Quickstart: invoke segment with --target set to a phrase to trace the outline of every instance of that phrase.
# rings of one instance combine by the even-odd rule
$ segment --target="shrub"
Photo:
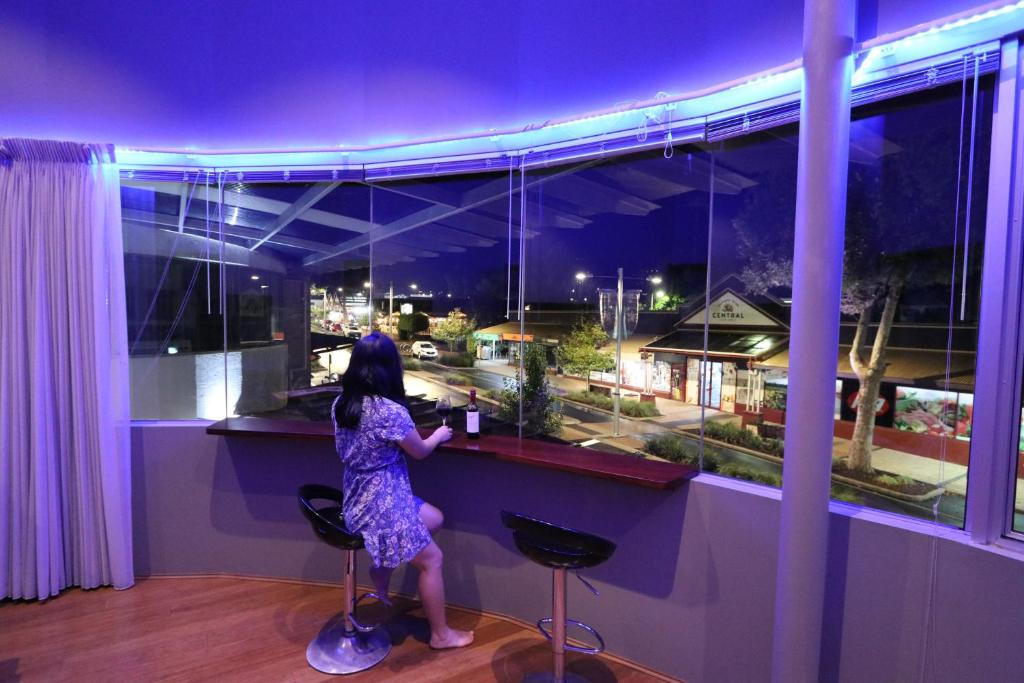
[[[604,409],[609,410],[613,409],[613,402],[611,398],[597,392],[580,390],[569,392],[566,396],[567,399]]]
[[[542,435],[552,435],[562,430],[562,416],[560,407],[553,398],[549,381],[546,376],[547,361],[545,348],[535,344],[527,344],[524,358],[525,380],[522,384],[514,378],[504,378],[504,388],[500,393],[499,418],[515,424],[519,421],[520,407],[520,398],[522,398],[523,427],[529,432]]]
[[[651,417],[660,416],[661,413],[653,403],[642,402],[634,399],[623,399],[620,403],[620,409],[623,414],[632,417]]]
[[[463,373],[454,372],[452,373],[444,373],[444,382],[449,385],[469,385],[473,384],[473,378]]]
[[[408,357],[402,357],[402,365],[403,369],[408,370],[420,370],[422,367],[422,363],[418,360],[414,358]]]
[[[775,473],[753,470],[734,463],[728,463],[719,468],[718,473],[724,476],[780,488],[782,483],[781,475]]]
[[[705,435],[710,438],[730,444],[773,455],[783,458],[783,442],[778,439],[763,438],[752,432],[728,423],[706,422],[704,426]]]
[[[875,481],[878,485],[893,488],[899,488],[909,486],[914,484],[916,480],[904,475],[897,475],[884,474],[876,476]]]
[[[439,354],[438,361],[439,363],[448,367],[465,367],[470,368],[474,366],[474,356],[466,352],[461,352],[443,351]]]
[[[673,462],[690,465],[696,467],[700,466],[700,447],[698,443],[670,433],[665,433],[647,437],[644,448],[646,452]],[[704,463],[704,471],[714,472],[718,470],[720,466],[719,459],[709,452],[705,452]]]
[[[570,391],[566,396],[567,399],[593,406],[610,411],[614,409],[614,399],[596,391]],[[654,404],[646,403],[633,399],[620,399],[620,412],[630,417],[650,417],[661,416],[660,412]]]
[[[853,503],[861,503],[860,498],[855,493],[841,490],[832,485],[830,494],[831,498],[838,501]]]

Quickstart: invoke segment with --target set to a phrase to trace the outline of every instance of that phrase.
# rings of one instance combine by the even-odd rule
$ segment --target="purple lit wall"
[[[799,55],[802,6],[800,0],[667,3],[663,1],[511,0],[502,3],[441,1],[422,4],[396,0],[333,2],[271,2],[267,0],[196,2],[45,0],[9,0],[0,5],[0,135],[88,140],[143,146],[193,146],[206,149],[376,144],[521,125],[654,96],[658,91],[680,93],[706,87],[790,61]],[[879,0],[863,3],[861,39],[968,9],[976,3],[962,0]]]

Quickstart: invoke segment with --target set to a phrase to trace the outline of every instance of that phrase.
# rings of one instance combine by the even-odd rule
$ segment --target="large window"
[[[218,419],[235,414],[324,421],[355,340],[375,330],[391,336],[402,350],[412,411],[423,425],[433,422],[435,400],[447,395],[458,408],[476,391],[486,431],[576,444],[622,455],[694,463],[711,472],[777,486],[781,483],[787,405],[798,126],[790,124],[697,145],[659,145],[639,151],[554,162],[532,152],[478,173],[347,179],[310,171],[302,181],[255,182],[236,172],[186,173],[178,183],[125,179],[122,189],[135,419]],[[832,452],[834,498],[962,525],[971,429],[992,96],[991,77],[983,77],[856,109],[852,118],[841,326]]]

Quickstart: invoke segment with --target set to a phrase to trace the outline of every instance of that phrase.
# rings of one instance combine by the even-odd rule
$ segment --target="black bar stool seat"
[[[345,550],[359,550],[365,547],[361,536],[348,531],[345,525],[342,504],[342,493],[338,490],[324,485],[308,484],[299,488],[299,496],[300,508],[319,538],[330,545]],[[319,507],[313,505],[312,500],[326,500],[338,504]]]
[[[518,549],[532,561],[551,568],[580,569],[596,566],[610,558],[616,548],[616,544],[598,536],[569,528],[556,525],[519,514],[502,511],[502,523],[513,531],[513,538]]]
[[[558,683],[572,683],[586,681],[582,677],[566,673],[564,655],[566,650],[595,654],[605,651],[605,644],[599,633],[591,627],[578,621],[566,618],[566,570],[575,570],[580,581],[597,596],[598,591],[578,574],[579,570],[599,565],[610,558],[616,549],[616,544],[599,536],[557,525],[520,514],[502,511],[502,523],[511,530],[516,547],[530,560],[553,570],[553,589],[552,594],[553,616],[539,620],[537,626],[542,635],[551,641],[554,658],[554,672],[529,675],[524,680],[532,682],[551,681]],[[566,644],[566,628],[569,623],[589,632],[598,642],[597,648],[579,647]],[[551,625],[552,631],[548,632],[544,625]]]
[[[307,648],[307,662],[318,671],[330,674],[347,674],[366,670],[383,660],[391,651],[391,638],[381,625],[363,625],[355,618],[355,610],[359,602],[368,597],[379,597],[374,593],[367,593],[355,599],[356,551],[365,548],[363,538],[347,529],[344,521],[341,491],[327,486],[310,484],[299,487],[298,496],[301,511],[310,523],[318,538],[328,544],[344,551],[344,586],[345,598],[343,611],[328,621]],[[327,505],[318,506],[312,501],[327,501]]]

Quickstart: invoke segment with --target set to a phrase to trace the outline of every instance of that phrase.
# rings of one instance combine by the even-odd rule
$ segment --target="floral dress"
[[[336,448],[344,466],[343,491],[343,512],[346,525],[351,532],[362,535],[366,549],[376,566],[394,568],[410,560],[431,542],[431,536],[418,514],[423,501],[412,494],[405,457],[398,444],[415,426],[406,408],[384,397],[363,397],[361,421],[357,429],[339,428],[334,416],[337,400],[331,412],[334,423]]]

